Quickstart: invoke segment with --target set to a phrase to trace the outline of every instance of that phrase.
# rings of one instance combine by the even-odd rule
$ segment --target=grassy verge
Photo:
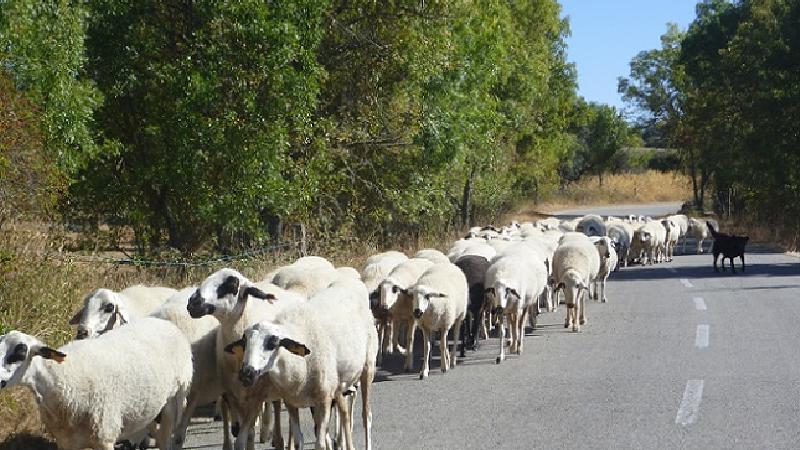
[[[592,205],[649,203],[675,201],[683,201],[691,198],[691,183],[688,177],[679,173],[671,172],[647,171],[640,173],[608,174],[603,176],[603,183],[601,187],[597,177],[585,177],[573,183],[566,185],[563,189],[546,196],[536,205],[528,204],[523,207],[522,214],[532,211],[549,211],[576,206]]]

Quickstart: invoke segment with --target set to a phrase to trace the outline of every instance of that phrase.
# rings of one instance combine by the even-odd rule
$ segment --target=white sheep
[[[667,261],[673,261],[674,248],[677,244],[681,236],[681,227],[671,219],[667,218],[662,220],[661,223],[665,230],[666,231],[665,236],[664,248],[665,252],[665,257]]]
[[[160,319],[145,318],[104,334],[98,338],[74,341],[56,350],[48,347],[35,337],[14,331],[0,337],[0,388],[5,389],[20,384],[29,388],[36,397],[42,421],[55,439],[59,448],[70,450],[74,449],[113,450],[115,442],[140,434],[160,415],[160,426],[155,438],[160,449],[173,449],[171,435],[175,424],[180,420],[181,412],[192,377],[192,356],[189,343],[173,324]],[[129,364],[137,360],[134,368]]]
[[[660,223],[651,221],[652,222],[646,222],[638,227],[634,232],[631,247],[632,256],[635,258],[640,258],[642,265],[655,263],[660,261],[661,252],[666,239],[666,230]]]
[[[460,240],[455,242],[448,252],[448,259],[453,263],[463,256],[470,255],[481,256],[489,260],[496,254],[496,249],[485,242],[468,240]]]
[[[389,274],[394,268],[409,259],[404,253],[397,251],[389,251],[373,255],[366,260],[364,268],[361,273],[361,278],[371,295],[377,294],[377,290],[380,284]]]
[[[535,226],[544,231],[549,230],[559,229],[561,223],[560,219],[553,217],[549,217],[545,219],[536,220]]]
[[[216,353],[216,341],[219,324],[218,320],[211,316],[206,316],[201,319],[193,319],[189,314],[186,307],[188,300],[196,290],[196,286],[181,289],[163,303],[159,308],[152,312],[149,316],[169,321],[175,325],[183,334],[190,344],[192,351],[193,373],[191,386],[188,393],[186,406],[180,422],[175,429],[175,440],[176,448],[180,449],[184,443],[187,429],[195,409],[199,406],[219,400],[224,392],[224,388]],[[223,401],[220,406],[223,411],[223,428],[227,430],[230,426],[227,408]]]
[[[617,271],[621,265],[627,268],[630,255],[631,246],[634,233],[634,227],[625,221],[613,221],[608,223],[607,224],[607,235],[611,240],[614,246],[619,259],[619,263],[617,266]]]
[[[578,219],[578,221],[575,230],[583,233],[589,236],[606,236],[606,225],[602,218],[598,215],[591,215],[586,215]]]
[[[679,236],[682,240],[682,245],[681,254],[686,254],[686,239],[688,231],[689,225],[689,220],[687,216],[682,214],[676,214],[665,217],[665,219],[672,221],[674,225],[679,228]]]
[[[435,249],[427,248],[418,251],[414,256],[414,258],[421,258],[429,260],[435,264],[442,263],[448,263],[450,262],[449,258],[440,251]]]
[[[216,341],[217,364],[220,369],[227,402],[238,419],[240,430],[235,445],[237,450],[254,448],[255,434],[252,432],[256,419],[263,409],[263,400],[256,400],[252,395],[252,389],[245,388],[237,381],[241,362],[233,356],[223,351],[225,345],[240,338],[245,330],[257,322],[272,320],[283,309],[305,302],[305,298],[298,294],[289,292],[269,283],[253,283],[236,270],[227,268],[219,270],[206,278],[200,286],[190,298],[186,307],[193,318],[200,318],[212,314],[220,323]],[[280,428],[279,403],[275,408],[273,442],[274,446],[282,446],[283,442]],[[223,436],[223,446],[230,448],[230,437],[226,429]],[[264,419],[269,419],[269,408],[273,405],[268,402]],[[273,402],[280,398],[271,398]],[[269,427],[269,421],[265,426]]]
[[[355,280],[361,281],[361,275],[355,268],[347,266],[342,266],[335,269],[339,278],[347,278]]]
[[[558,229],[563,232],[576,232],[579,221],[578,217],[575,219],[566,220],[561,220]]]
[[[603,304],[607,302],[605,291],[607,279],[610,273],[614,271],[618,264],[618,256],[611,238],[605,236],[600,237],[594,237],[590,238],[597,248],[600,259],[600,265],[598,274],[594,281],[593,297],[595,301],[599,299]]]
[[[435,331],[441,332],[440,348],[442,372],[446,372],[449,366],[454,368],[456,364],[456,352],[462,323],[465,317],[468,303],[468,287],[465,275],[456,265],[448,262],[431,266],[417,281],[415,285],[410,288],[409,292],[413,299],[414,317],[423,333],[424,345],[423,365],[420,374],[420,379],[426,378],[429,373],[429,368],[431,345],[431,340]],[[447,350],[447,333],[453,329],[453,351],[452,356]],[[414,348],[409,347],[407,352],[412,353]]]
[[[283,398],[288,407],[296,443],[304,442],[299,424],[298,407],[313,407],[316,433],[316,449],[332,448],[326,432],[332,405],[334,401],[343,420],[344,448],[352,449],[352,408],[343,395],[358,382],[362,393],[362,419],[365,432],[365,447],[371,450],[371,428],[370,391],[375,372],[375,361],[378,344],[377,336],[367,304],[367,290],[363,284],[354,280],[343,279],[332,285],[304,304],[297,305],[280,313],[272,320],[256,324],[245,331],[244,337],[228,345],[225,350],[243,357],[243,363],[239,376],[242,384],[254,387],[253,397],[262,399],[275,396]]]
[[[94,291],[85,297],[82,308],[73,316],[69,324],[78,326],[76,337],[80,339],[96,336],[123,324],[146,316],[159,307],[168,298],[177,292],[173,289],[164,287],[151,287],[140,285],[135,285],[118,292],[103,288]]]
[[[285,290],[296,293],[306,298],[309,298],[325,288],[338,279],[341,274],[326,260],[320,257],[306,257],[298,259],[295,263],[282,267],[275,272],[271,280],[271,283]]]
[[[696,253],[700,255],[703,251],[703,241],[709,237],[708,228],[703,220],[701,220],[694,218],[690,218],[689,222],[687,234],[695,238],[696,242]]]
[[[384,355],[390,353],[392,349],[405,356],[404,370],[410,371],[413,366],[413,356],[410,350],[413,346],[415,327],[415,322],[413,314],[413,301],[409,293],[408,289],[414,285],[422,274],[434,264],[430,260],[422,258],[411,258],[394,268],[379,286],[379,305],[377,309],[382,312],[382,318],[379,322],[378,327],[379,342],[381,346],[378,356],[378,362],[381,363]],[[399,335],[400,329],[404,324],[406,329],[406,344],[405,349],[399,345]],[[391,337],[391,345],[387,342]]]
[[[599,272],[600,262],[598,251],[588,237],[581,238],[572,236],[565,236],[554,255],[553,266],[553,272],[554,284],[557,289],[564,290],[565,302],[567,306],[567,317],[565,321],[565,328],[568,328],[571,322],[574,332],[580,331],[580,326],[586,322],[585,305],[585,299],[586,293]]]
[[[496,314],[503,316],[499,322],[501,340],[500,345],[500,353],[496,360],[498,364],[505,360],[505,345],[504,318],[508,319],[508,324],[511,334],[511,341],[509,352],[517,354],[521,354],[523,347],[525,320],[528,315],[535,312],[530,310],[535,307],[538,309],[540,297],[546,294],[548,279],[547,267],[534,251],[508,254],[495,259],[487,271],[485,285],[489,299],[489,307],[494,310]]]

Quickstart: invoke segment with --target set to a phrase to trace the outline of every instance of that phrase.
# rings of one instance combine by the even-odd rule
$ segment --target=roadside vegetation
[[[800,137],[796,131],[800,113],[800,39],[796,26],[800,18],[800,3],[788,0],[735,2],[712,0],[697,4],[697,17],[685,31],[671,24],[661,39],[662,47],[640,52],[630,63],[630,77],[619,79],[619,93],[638,113],[637,120],[647,145],[675,148],[692,183],[693,198],[696,209],[712,208],[724,218],[763,228],[762,234],[796,249],[800,238]]]
[[[301,235],[309,253],[323,254],[339,264],[359,267],[369,254],[388,247],[412,250],[452,239],[470,225],[498,221],[512,213],[531,218],[543,210],[586,204],[676,201],[692,198],[701,212],[707,197],[728,217],[749,217],[780,235],[780,241],[796,246],[800,224],[797,139],[800,45],[795,28],[800,8],[788,1],[706,2],[698,7],[698,18],[685,34],[672,27],[664,37],[663,48],[642,53],[633,60],[630,79],[619,82],[624,98],[642,114],[633,128],[614,107],[585,101],[577,94],[575,67],[567,61],[565,39],[570,29],[556,0],[531,2],[287,1],[278,6],[258,1],[87,2],[14,0],[0,2],[0,334],[18,328],[58,345],[72,336],[66,322],[87,293],[99,287],[120,288],[136,283],[186,287],[225,264],[255,278],[298,255],[295,243]],[[31,400],[22,389],[0,395],[0,438],[25,431],[41,432]],[[287,240],[294,245],[279,251],[197,265],[197,261],[246,254]],[[175,262],[174,266],[112,264],[102,258],[113,257]]]

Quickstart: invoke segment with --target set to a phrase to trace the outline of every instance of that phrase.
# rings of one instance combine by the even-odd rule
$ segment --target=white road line
[[[708,347],[709,343],[709,325],[698,325],[696,333],[696,348],[704,348]]]
[[[694,297],[693,299],[695,306],[698,311],[703,311],[707,310],[707,308],[703,298],[699,297]]]
[[[704,383],[704,380],[688,380],[676,417],[676,424],[686,426],[696,422],[698,416],[700,403],[701,402]]]
[[[687,288],[692,288],[695,286],[686,278],[681,278],[680,280],[683,285]]]

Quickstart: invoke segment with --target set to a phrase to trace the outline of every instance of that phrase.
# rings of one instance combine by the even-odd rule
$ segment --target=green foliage
[[[454,1],[293,0],[221,2],[206,0],[51,2],[44,6],[32,1],[18,0],[3,4],[3,59],[21,93],[42,107],[43,139],[61,162],[70,185],[62,202],[70,220],[132,227],[139,251],[160,250],[165,244],[189,255],[213,240],[219,250],[255,245],[267,238],[266,229],[278,220],[306,222],[319,235],[354,234],[366,240],[389,240],[397,234],[436,230],[495,216],[518,199],[536,195],[559,182],[556,167],[572,159],[578,140],[574,133],[575,68],[566,61],[565,37],[570,33],[556,0],[496,2]]]
[[[69,176],[84,165],[97,152],[92,125],[92,114],[102,98],[92,81],[83,75],[82,69],[85,61],[84,45],[87,11],[84,3],[62,0],[43,2],[36,0],[10,0],[0,3],[0,71],[5,71],[20,91],[40,110],[38,120],[46,156],[57,163],[64,176]]]
[[[649,86],[669,86],[673,93],[668,97],[648,96],[621,83],[627,99],[641,108],[651,120],[667,130],[670,141],[680,148],[684,164],[694,180],[696,201],[701,207],[705,185],[712,181],[717,189],[735,196],[730,202],[738,211],[787,228],[796,240],[800,234],[800,143],[796,128],[800,114],[800,7],[797,2],[788,0],[758,0],[733,3],[721,0],[710,0],[698,5],[696,18],[678,44],[669,46],[669,58],[652,59],[665,69],[651,78],[642,78],[632,63],[632,78]],[[661,113],[679,104],[668,117]],[[648,54],[664,53],[666,48]]]
[[[259,238],[263,214],[303,215],[316,188],[315,176],[307,176],[302,169],[314,155],[311,114],[316,102],[321,71],[313,53],[322,35],[322,12],[327,2],[281,2],[266,7],[261,1],[222,3],[209,1],[187,4],[178,0],[162,2],[95,2],[88,32],[89,70],[107,97],[97,117],[107,137],[115,143],[86,170],[73,192],[87,211],[112,216],[115,221],[133,224],[142,245],[159,247],[161,230],[168,230],[169,244],[186,252],[193,251],[213,233],[222,247],[236,231]]]

